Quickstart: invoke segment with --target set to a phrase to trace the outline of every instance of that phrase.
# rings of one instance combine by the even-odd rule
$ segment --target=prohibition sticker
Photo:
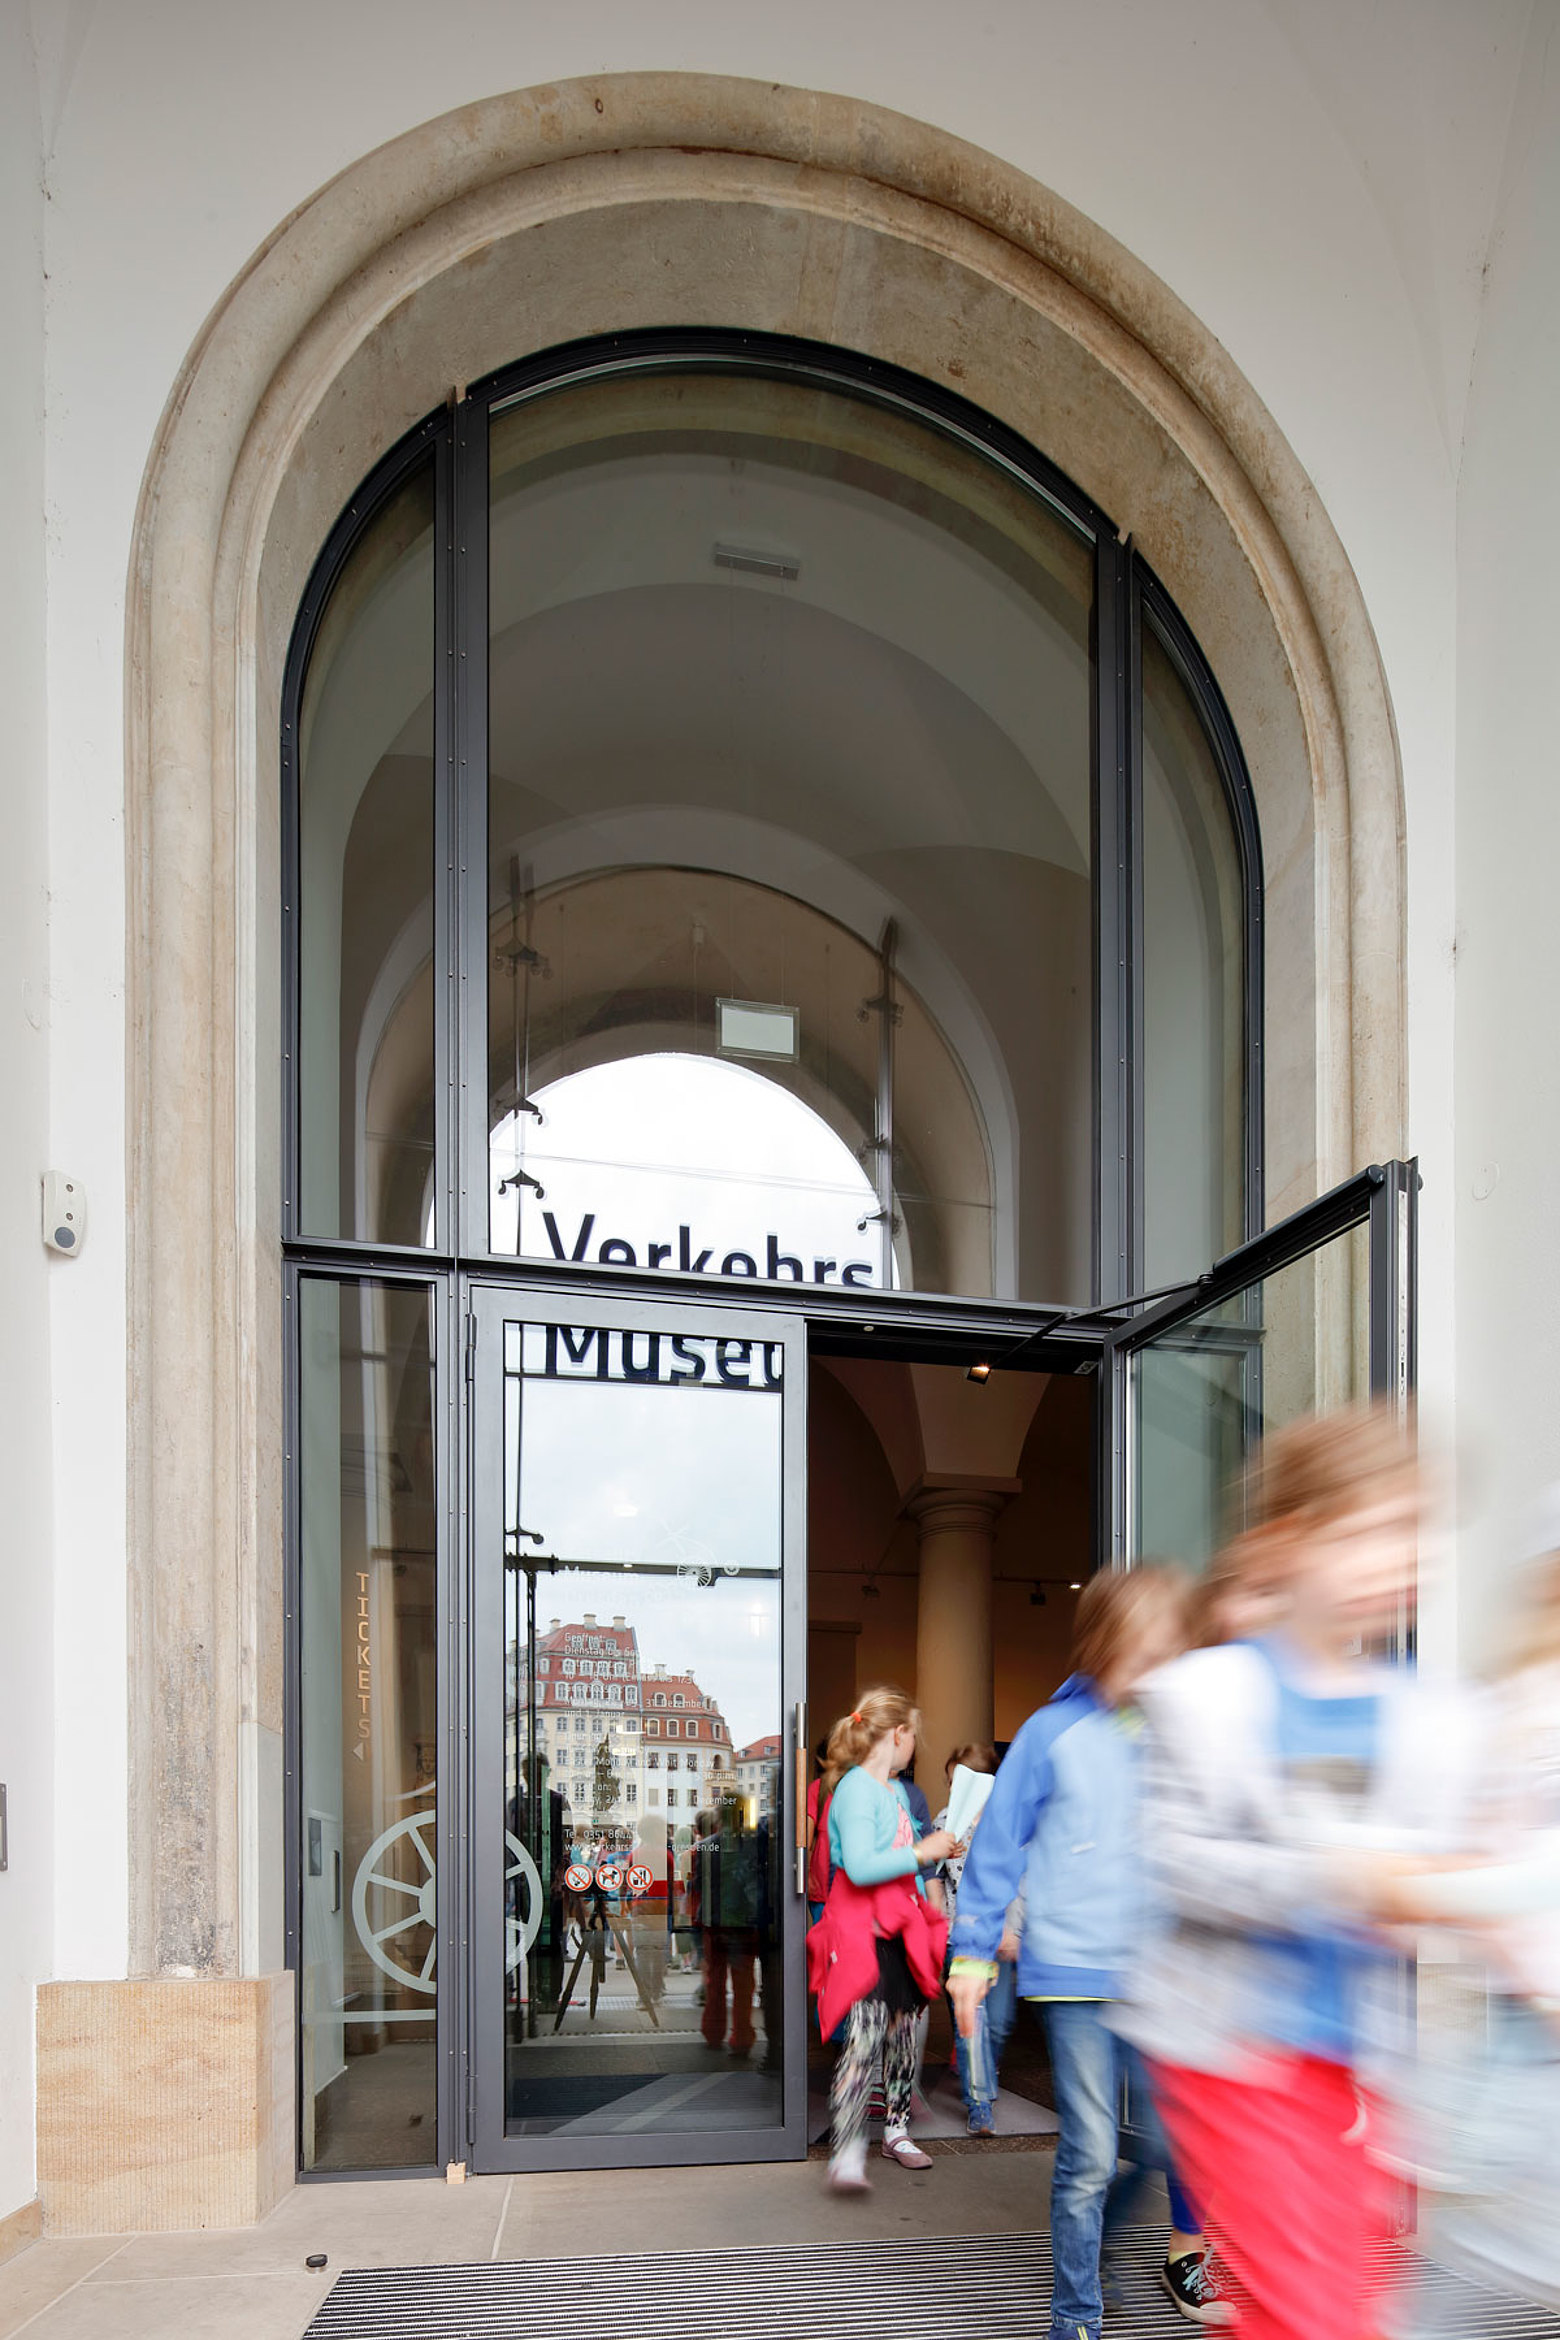
[[[609,1864],[604,1866],[598,1871],[597,1882],[601,1891],[608,1893],[616,1893],[622,1890],[624,1879],[624,1873],[620,1865]]]
[[[569,1865],[564,1872],[564,1884],[569,1891],[577,1893],[587,1890],[591,1886],[592,1876],[589,1866],[577,1862]]]
[[[650,1889],[654,1881],[653,1872],[644,1864],[637,1864],[629,1869],[627,1879],[629,1891],[634,1894],[642,1894]]]

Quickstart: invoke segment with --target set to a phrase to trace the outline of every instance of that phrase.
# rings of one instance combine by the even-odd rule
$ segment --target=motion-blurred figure
[[[1413,1594],[1424,1491],[1410,1432],[1384,1409],[1362,1409],[1294,1424],[1267,1439],[1248,1481],[1240,1566],[1279,1604],[1280,1622],[1256,1638],[1195,1650],[1140,1687],[1149,1736],[1143,1839],[1162,1914],[1118,2022],[1145,2053],[1178,2163],[1238,2294],[1245,2340],[1307,2340],[1321,2327],[1337,2340],[1363,2340],[1373,2326],[1369,2243],[1388,2225],[1389,2183],[1374,2154],[1379,2124],[1369,2085],[1370,2053],[1400,2005],[1401,1968],[1386,1938],[1361,1921],[1356,1883],[1363,1854],[1424,1845],[1435,1852],[1460,1841],[1468,1758],[1464,1704],[1360,1653],[1393,1630]]]
[[[1180,2313],[1201,2324],[1226,2323],[1232,2314],[1206,2258],[1197,2210],[1178,2184],[1137,2056],[1110,2027],[1111,2006],[1140,1942],[1143,1920],[1139,1737],[1134,1687],[1185,1645],[1184,1588],[1174,1570],[1148,1566],[1093,1577],[1077,1605],[1071,1678],[1021,1729],[1006,1756],[972,1839],[960,1886],[948,1987],[959,2031],[973,2039],[984,1999],[997,1979],[1001,1943],[1015,1894],[1025,1892],[1025,1927],[1019,1947],[1017,1990],[1042,2004],[1060,2127],[1051,2183],[1052,2285],[1050,2340],[1099,2340],[1103,2312],[1102,2251],[1133,2214],[1148,2169],[1164,2169],[1170,2186],[1172,2235],[1160,2281]],[[1138,2117],[1128,2128],[1119,2121],[1123,2091],[1130,2093]]]
[[[1433,2258],[1462,2274],[1519,2290],[1552,2309],[1560,2306],[1560,1761],[1560,1490],[1557,1486],[1543,1504],[1513,1645],[1491,1692],[1477,1809],[1482,1862],[1427,1869],[1409,1859],[1374,1864],[1361,1878],[1362,1898],[1381,1920],[1461,1927],[1462,1958],[1425,1970],[1420,1997],[1420,2059],[1404,2098],[1405,2157],[1430,2211]],[[1398,2329],[1421,2335],[1445,2329],[1449,2303],[1432,2280],[1417,2287]]]

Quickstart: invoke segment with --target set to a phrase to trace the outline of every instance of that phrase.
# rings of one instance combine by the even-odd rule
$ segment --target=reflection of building
[[[727,1725],[717,1705],[690,1674],[671,1675],[663,1665],[642,1676],[636,1630],[619,1614],[605,1624],[589,1613],[576,1622],[551,1621],[536,1643],[534,1684],[536,1748],[546,1759],[550,1786],[564,1797],[574,1831],[630,1837],[644,1820],[665,1818],[678,1827],[690,1826],[699,1808],[738,1786]],[[515,1693],[514,1725],[523,1739],[530,1693],[522,1651]]]
[[[779,1802],[779,1788],[783,1741],[779,1734],[770,1734],[734,1752],[732,1763],[738,1791],[746,1807],[746,1821],[753,1826],[761,1816],[777,1811]]]
[[[728,1781],[731,1751],[729,1732],[719,1709],[690,1674],[671,1675],[659,1665],[643,1681],[643,1806],[651,1816],[662,1813],[677,1826],[691,1825],[694,1815],[722,1791]]]
[[[534,1682],[537,1751],[546,1758],[550,1786],[562,1795],[574,1830],[629,1836],[636,1829],[641,1810],[640,1735],[640,1669],[636,1631],[619,1614],[603,1625],[592,1613],[575,1622],[552,1621],[536,1643]],[[529,1692],[522,1656],[517,1702],[522,1733]]]

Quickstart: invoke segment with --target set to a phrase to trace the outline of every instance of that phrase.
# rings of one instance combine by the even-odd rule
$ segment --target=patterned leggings
[[[883,2070],[888,2132],[908,2127],[916,2062],[916,2013],[891,2014],[881,1998],[875,1996],[857,2002],[850,2010],[843,2047],[835,2067],[831,2088],[831,2149],[835,2157],[864,2139],[869,2101],[880,2058]]]

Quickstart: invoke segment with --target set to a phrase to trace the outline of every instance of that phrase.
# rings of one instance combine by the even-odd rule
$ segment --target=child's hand
[[[958,2032],[965,2038],[973,2037],[976,2029],[979,2007],[991,1986],[989,1977],[976,1972],[962,1972],[950,1976],[947,1986]]]

